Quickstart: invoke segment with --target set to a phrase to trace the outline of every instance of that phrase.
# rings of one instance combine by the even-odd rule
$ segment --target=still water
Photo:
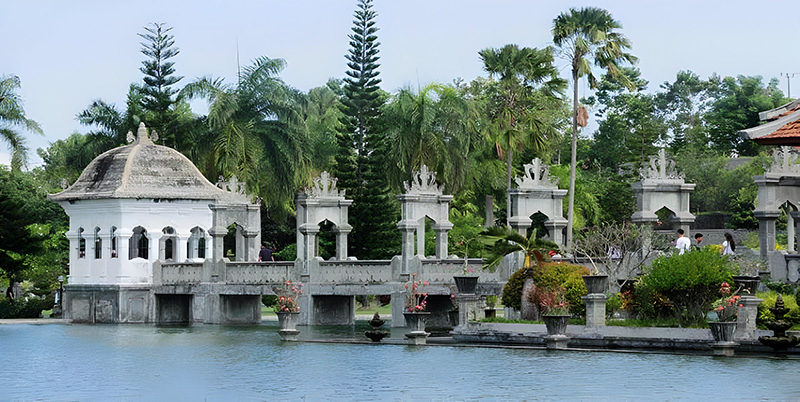
[[[420,347],[381,344],[281,343],[272,323],[259,326],[236,327],[224,326],[160,327],[141,325],[0,325],[0,355],[2,359],[0,400],[158,400],[227,401],[234,400],[308,401],[526,400],[800,400],[800,362],[788,360],[694,356],[439,346]],[[367,326],[360,321],[356,327],[300,328],[306,337],[359,338]],[[403,328],[393,330],[392,338],[402,339]]]

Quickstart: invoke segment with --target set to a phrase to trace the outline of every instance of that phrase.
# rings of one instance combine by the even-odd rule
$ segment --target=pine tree
[[[377,28],[374,21],[376,14],[372,9],[372,0],[359,0],[357,9],[354,14],[352,33],[348,35],[351,47],[346,57],[349,69],[344,80],[344,96],[342,100],[345,130],[337,136],[339,150],[336,156],[336,166],[334,173],[338,180],[338,187],[355,201],[350,209],[350,223],[354,227],[349,237],[350,254],[362,258],[389,258],[399,251],[400,236],[396,226],[397,219],[396,204],[390,192],[380,151],[383,146],[383,135],[377,128],[375,121],[384,102],[379,88],[378,53]]]
[[[174,46],[174,36],[169,34],[171,27],[164,27],[164,23],[153,23],[149,26],[144,28],[146,33],[137,34],[146,41],[141,43],[141,52],[148,57],[142,62],[143,66],[139,69],[144,75],[144,85],[141,89],[143,94],[141,102],[142,106],[147,113],[147,125],[157,131],[165,143],[177,148],[178,139],[175,134],[177,130],[177,114],[174,110],[175,100],[177,92],[172,86],[184,77],[174,75],[174,62],[167,61],[179,54],[179,49]]]

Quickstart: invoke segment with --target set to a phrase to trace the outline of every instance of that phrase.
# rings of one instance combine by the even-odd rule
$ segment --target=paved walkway
[[[68,324],[69,320],[65,319],[47,318],[37,318],[35,319],[0,319],[0,325],[19,324],[32,324],[36,325],[53,324]]]

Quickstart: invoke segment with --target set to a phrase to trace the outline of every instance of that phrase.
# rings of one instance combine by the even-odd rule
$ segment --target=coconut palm
[[[4,75],[0,77],[0,136],[8,143],[11,154],[11,165],[12,169],[17,170],[26,163],[28,148],[26,144],[25,138],[21,136],[17,129],[19,127],[37,134],[43,134],[42,130],[37,122],[26,117],[22,104],[22,99],[15,91],[21,87],[19,78],[14,75]]]
[[[207,151],[213,163],[209,171],[204,171],[207,177],[223,176],[229,177],[234,175],[246,182],[250,192],[258,194],[266,200],[267,204],[281,208],[292,198],[297,187],[305,181],[305,170],[308,164],[305,148],[305,131],[297,104],[298,93],[276,76],[285,66],[285,60],[262,57],[255,60],[252,66],[244,68],[236,85],[226,84],[219,78],[204,77],[186,85],[179,95],[181,99],[205,98],[210,104],[206,123],[213,134],[213,146]]]
[[[495,144],[497,155],[501,159],[505,156],[507,167],[507,188],[511,187],[513,153],[515,149],[523,149],[527,144],[539,149],[545,145],[549,136],[557,135],[557,131],[533,111],[542,106],[532,101],[534,92],[538,91],[548,97],[554,98],[565,87],[565,81],[558,77],[558,73],[553,63],[552,49],[521,48],[513,44],[509,44],[500,49],[488,48],[479,52],[485,70],[492,77],[497,77],[499,85],[495,94],[497,101],[489,103],[494,105],[490,113],[492,124],[488,126],[486,134]]]
[[[629,88],[634,89],[634,85],[625,75],[620,73],[620,64],[624,62],[635,63],[638,59],[624,50],[631,48],[630,41],[618,31],[622,26],[606,10],[593,7],[586,7],[579,9],[572,8],[567,12],[561,13],[554,21],[552,32],[554,43],[558,48],[562,57],[568,59],[571,65],[571,75],[573,90],[572,145],[568,209],[567,248],[571,249],[573,236],[574,198],[577,151],[578,113],[578,81],[580,77],[586,76],[591,87],[596,87],[597,80],[592,73],[592,64],[608,71],[610,75]]]

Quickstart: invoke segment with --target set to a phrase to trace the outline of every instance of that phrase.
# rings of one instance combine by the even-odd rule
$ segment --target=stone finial
[[[683,180],[684,176],[677,171],[674,160],[666,156],[665,149],[661,148],[659,152],[658,156],[650,156],[649,166],[642,167],[639,171],[642,179],[678,179]]]
[[[63,191],[69,187],[69,184],[66,178],[62,178],[60,181],[60,186]]]
[[[791,173],[796,174],[800,173],[800,165],[797,164],[798,154],[792,151],[792,148],[788,146],[782,146],[773,150],[773,161],[768,170],[771,173]]]
[[[219,176],[218,182],[216,183],[217,187],[226,191],[235,193],[245,195],[245,183],[239,181],[235,175],[232,175],[228,182],[224,181],[223,176]]]
[[[323,171],[320,176],[314,179],[311,188],[305,191],[306,194],[315,197],[344,197],[345,193],[345,190],[339,191],[336,187],[337,179],[329,174],[327,171]]]
[[[443,195],[443,186],[436,184],[436,172],[429,171],[428,167],[426,165],[422,165],[420,171],[414,171],[411,182],[404,181],[403,184],[407,194],[430,194]]]
[[[127,134],[126,138],[128,143],[132,143],[136,139],[132,132],[133,131],[128,131]]]
[[[557,188],[558,178],[553,178],[549,177],[549,165],[543,163],[540,158],[535,158],[531,164],[524,164],[523,176],[515,178],[518,188],[522,189],[547,188]]]
[[[153,129],[152,128],[150,135],[150,139],[154,142],[158,141],[159,137],[158,133]]]

